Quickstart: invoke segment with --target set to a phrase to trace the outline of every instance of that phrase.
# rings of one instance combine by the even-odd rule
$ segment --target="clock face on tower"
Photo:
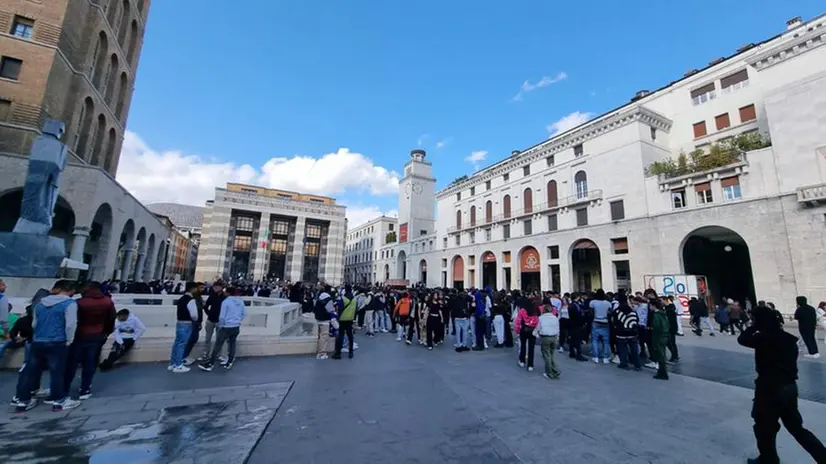
[[[411,183],[406,185],[405,187],[405,191],[407,195],[408,199],[409,198],[411,193],[415,194],[417,195],[422,193],[423,189],[423,185],[417,182],[413,182]]]

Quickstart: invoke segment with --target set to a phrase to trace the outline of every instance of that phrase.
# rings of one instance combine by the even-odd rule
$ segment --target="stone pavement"
[[[86,401],[77,409],[54,414],[46,404],[25,413],[0,417],[0,463],[91,462],[127,464],[142,462],[185,463],[239,463],[245,460],[289,391],[291,383],[284,382],[236,387],[209,388],[95,398]]]
[[[94,456],[91,462],[127,464],[135,462],[203,462],[242,463],[252,447],[246,462],[258,464],[285,463],[507,463],[741,463],[755,452],[750,415],[753,360],[749,354],[698,343],[686,336],[679,340],[683,360],[668,383],[651,379],[653,372],[625,372],[611,365],[573,362],[566,357],[559,358],[563,379],[552,383],[541,377],[541,357],[537,351],[535,373],[519,369],[513,350],[493,349],[483,353],[457,353],[445,345],[430,352],[422,347],[401,345],[389,334],[370,339],[356,335],[361,346],[353,360],[321,361],[299,356],[239,360],[231,372],[169,374],[161,364],[130,365],[95,377],[94,396],[83,409],[59,415],[44,410],[19,423],[20,414],[1,417],[0,462],[32,462],[25,453],[35,444],[54,451],[48,456]],[[800,406],[807,427],[826,438],[826,405],[802,399]],[[801,390],[826,391],[821,362],[801,361]],[[779,433],[779,452],[785,463],[807,463],[812,461],[785,431]],[[143,401],[147,402],[126,417],[110,409],[108,418],[95,418],[90,412]],[[1,373],[0,399],[12,395],[14,373]],[[277,392],[272,399],[260,397],[262,391],[284,392],[292,385],[282,405]],[[271,401],[257,419],[254,410],[257,401]],[[220,412],[235,413],[233,426],[225,424]],[[141,435],[142,427],[129,424],[150,424],[148,435]],[[200,402],[183,404],[174,401],[201,397]],[[167,408],[153,417],[150,408]],[[174,451],[158,458],[158,449]],[[110,431],[118,431],[120,439],[111,439]],[[16,453],[17,461],[9,460],[10,449]],[[94,428],[101,434],[84,433]],[[164,426],[169,433],[155,432]]]

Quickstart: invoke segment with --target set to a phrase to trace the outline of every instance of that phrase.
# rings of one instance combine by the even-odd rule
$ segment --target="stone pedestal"
[[[57,277],[61,264],[66,255],[64,240],[58,237],[10,232],[2,232],[0,236],[0,276],[53,278]]]

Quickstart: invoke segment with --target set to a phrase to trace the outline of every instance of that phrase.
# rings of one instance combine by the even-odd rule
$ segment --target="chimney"
[[[692,69],[684,74],[683,77],[688,77],[700,71],[696,69]]]
[[[520,150],[514,150],[511,152],[511,156],[516,156],[520,154],[521,153]]]
[[[737,53],[741,53],[754,47],[755,47],[755,44],[753,43],[750,43],[746,44],[737,49]]]
[[[722,62],[725,61],[726,58],[724,57],[720,57],[716,59],[709,62],[709,66],[713,66]]]
[[[631,102],[634,102],[643,98],[649,95],[651,91],[645,90],[640,90],[635,93],[634,97],[631,98]]]
[[[802,25],[802,17],[798,16],[791,19],[786,22],[787,28],[787,30],[791,30],[794,29],[799,26]]]

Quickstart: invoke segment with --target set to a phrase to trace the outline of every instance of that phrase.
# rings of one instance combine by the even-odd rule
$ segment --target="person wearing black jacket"
[[[621,292],[616,297],[618,306],[613,313],[612,322],[618,351],[620,360],[618,367],[622,369],[630,369],[629,360],[638,372],[642,367],[637,342],[639,321],[638,314],[629,306],[627,296]]]
[[[776,447],[776,437],[780,427],[778,421],[782,420],[784,426],[800,445],[820,464],[826,463],[826,448],[814,434],[803,427],[803,420],[798,408],[798,390],[796,382],[798,377],[797,360],[798,353],[797,338],[783,330],[774,312],[768,307],[758,307],[753,310],[753,324],[738,336],[738,344],[755,350],[755,365],[757,374],[752,412],[754,423],[753,427],[759,453],[758,458],[748,460],[749,464],[775,464],[780,463]]]
[[[457,352],[469,351],[473,343],[470,338],[467,301],[462,293],[458,293],[453,288],[448,298],[448,306],[453,323],[455,334],[455,342],[454,346]]]
[[[222,281],[217,281],[212,286],[206,301],[203,305],[203,311],[207,316],[205,324],[205,351],[199,360],[202,361],[210,360],[212,348],[212,338],[214,333],[217,332],[217,325],[219,320],[221,305],[226,297],[224,290],[224,285]]]
[[[805,296],[798,296],[796,299],[797,308],[793,317],[798,321],[800,335],[807,348],[808,353],[803,356],[813,358],[820,358],[815,335],[817,326],[817,313],[815,309],[808,304]]]
[[[588,361],[581,353],[583,339],[587,328],[590,322],[586,314],[582,305],[581,297],[579,293],[573,293],[571,302],[569,308],[570,358],[580,361]]]
[[[673,297],[664,297],[665,309],[669,324],[669,338],[667,347],[671,354],[669,362],[674,363],[679,362],[679,355],[676,340],[677,335],[679,331],[679,325],[681,322],[678,317],[675,304],[673,302]]]

